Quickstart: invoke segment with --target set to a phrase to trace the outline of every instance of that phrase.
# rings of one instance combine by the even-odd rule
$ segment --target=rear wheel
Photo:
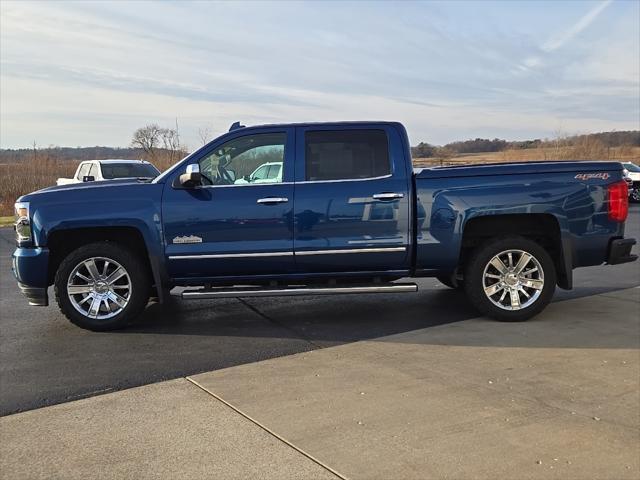
[[[640,185],[631,188],[630,195],[630,199],[631,201],[636,203],[640,202]]]
[[[81,247],[70,253],[61,263],[55,278],[55,296],[62,313],[73,323],[82,328],[97,331],[103,331],[122,328],[143,311],[148,301],[150,292],[150,280],[146,266],[134,253],[122,246],[109,242],[98,242]]]
[[[485,315],[501,321],[524,321],[534,316],[543,310],[550,301],[555,290],[556,276],[554,265],[550,255],[542,246],[527,238],[514,236],[501,239],[493,239],[480,246],[472,255],[465,271],[465,288],[469,298],[476,308]]]

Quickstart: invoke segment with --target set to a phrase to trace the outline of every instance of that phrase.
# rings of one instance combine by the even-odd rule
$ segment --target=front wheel
[[[113,330],[123,327],[143,311],[148,301],[151,283],[146,265],[129,249],[111,242],[100,242],[83,246],[70,253],[62,262],[56,273],[55,282],[55,294],[60,310],[74,324],[82,328],[97,331]]]
[[[636,186],[631,188],[629,196],[631,201],[636,203],[640,202],[640,186]]]
[[[490,240],[481,246],[472,254],[465,271],[465,290],[470,300],[479,311],[488,316],[501,321],[524,321],[541,312],[551,300],[555,290],[556,278],[554,263],[547,251],[539,244],[526,238],[513,236],[501,239]]]

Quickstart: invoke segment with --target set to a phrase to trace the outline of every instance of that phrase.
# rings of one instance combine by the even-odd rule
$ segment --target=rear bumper
[[[625,238],[611,240],[607,259],[607,264],[613,265],[631,262],[637,260],[638,256],[630,253],[632,248],[636,243],[636,240],[631,238],[626,239]]]

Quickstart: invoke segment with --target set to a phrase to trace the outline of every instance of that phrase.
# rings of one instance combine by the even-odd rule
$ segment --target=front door
[[[370,126],[366,129],[350,126],[299,127],[297,131],[296,151],[295,234],[294,245],[297,268],[304,272],[334,272],[401,271],[407,274],[409,267],[410,213],[409,180],[405,165],[401,138],[392,126],[384,124],[379,126]]]
[[[293,239],[293,143],[293,129],[286,128],[274,129],[266,128],[235,132],[224,137],[195,158],[192,163],[199,163],[204,185],[188,189],[174,186],[172,177],[167,179],[163,200],[163,218],[167,263],[170,275],[178,280],[211,277],[240,277],[247,275],[287,274],[294,272]],[[256,176],[255,171],[262,171],[262,166],[275,173]]]

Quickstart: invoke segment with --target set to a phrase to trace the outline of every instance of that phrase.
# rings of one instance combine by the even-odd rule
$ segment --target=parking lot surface
[[[95,333],[82,330],[70,324],[53,304],[49,308],[29,307],[19,292],[10,270],[10,256],[13,249],[13,230],[2,227],[0,234],[0,416],[132,387],[287,355],[461,321],[477,316],[462,294],[442,286],[434,279],[419,279],[420,292],[414,294],[380,295],[352,295],[340,297],[277,298],[204,301],[173,301],[167,305],[151,305],[136,325],[119,332]],[[555,302],[640,285],[640,265],[635,263],[616,266],[603,266],[575,270],[573,291],[556,291]],[[640,239],[640,208],[633,205],[627,225],[627,235]],[[544,312],[535,322],[546,317]]]
[[[0,478],[241,478],[284,479],[307,478],[377,479],[482,478],[632,480],[640,477],[640,287],[554,303],[534,322],[504,324],[478,318],[252,363],[11,415],[0,418]]]

